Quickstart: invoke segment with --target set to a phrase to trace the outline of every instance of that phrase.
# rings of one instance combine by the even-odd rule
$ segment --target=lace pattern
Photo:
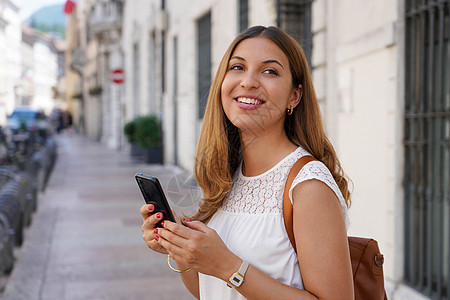
[[[238,214],[282,214],[282,200],[285,182],[288,174],[294,163],[303,156],[311,154],[299,147],[271,169],[260,175],[252,177],[247,177],[242,174],[242,163],[239,167],[234,175],[232,188],[226,197],[222,206],[221,210],[231,213]],[[296,177],[290,189],[289,195],[292,203],[292,189],[299,183],[305,180],[316,179],[321,181],[328,185],[335,193],[343,207],[343,211],[347,220],[347,213],[343,197],[328,168],[322,162],[314,161],[307,164]]]

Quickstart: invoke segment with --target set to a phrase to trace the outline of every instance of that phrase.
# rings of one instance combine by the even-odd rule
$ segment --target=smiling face
[[[247,38],[239,43],[233,52],[229,61],[227,71],[221,89],[222,106],[229,120],[242,131],[249,129],[253,131],[282,130],[287,108],[293,108],[298,104],[301,94],[301,87],[293,88],[289,62],[287,57],[277,45],[269,39],[264,37]]]

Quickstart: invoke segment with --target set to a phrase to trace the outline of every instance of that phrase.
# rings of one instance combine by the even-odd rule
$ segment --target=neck
[[[292,143],[288,138],[284,130],[277,132],[266,132],[256,135],[250,132],[240,132],[243,161],[243,174],[246,176],[256,176],[270,169],[285,157],[297,149],[298,146]]]

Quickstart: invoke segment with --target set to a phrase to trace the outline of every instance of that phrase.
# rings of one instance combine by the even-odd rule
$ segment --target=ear
[[[290,103],[290,106],[292,109],[296,107],[300,102],[302,98],[303,94],[303,88],[301,84],[300,83],[298,87],[293,89],[292,99]]]

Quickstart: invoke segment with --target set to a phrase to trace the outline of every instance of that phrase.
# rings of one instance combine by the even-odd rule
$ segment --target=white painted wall
[[[6,19],[4,13],[5,9],[4,7],[5,3],[0,2],[0,6],[2,13],[0,13],[0,18],[2,18],[2,22],[0,25],[0,66],[5,66],[0,68],[0,125],[4,125],[6,122],[6,109],[7,95],[10,91],[8,90],[7,77],[8,71],[6,67],[7,65],[7,59],[6,55],[7,47],[7,40],[5,32],[7,24],[6,23]]]
[[[88,92],[84,95],[88,97],[84,103],[85,108],[86,132],[89,137],[95,140],[100,140],[102,133],[102,123],[103,119],[101,95],[89,95],[88,90],[103,85],[97,77],[99,68],[99,56],[100,58],[98,40],[92,39],[87,43],[85,51],[87,60],[84,69],[84,89]]]
[[[21,45],[22,67],[22,74],[21,79],[22,93],[19,105],[29,105],[33,101],[34,95],[34,85],[33,81],[34,77],[34,53],[33,46],[26,42],[22,41]]]
[[[152,48],[154,44],[159,45],[159,37],[156,32],[155,24],[156,14],[160,1],[136,0],[125,1],[123,22],[122,41],[121,47],[124,55],[124,64],[126,79],[124,85],[124,104],[126,108],[125,117],[125,121],[129,121],[139,115],[144,115],[150,113],[160,114],[160,90],[155,88],[160,85],[160,76],[157,75],[159,71],[158,62],[160,55],[156,56],[155,49]],[[139,74],[135,74],[134,51],[135,44],[138,48],[139,66]],[[137,100],[134,95],[139,95]],[[139,75],[139,79],[134,77]],[[136,87],[136,82],[140,83]],[[154,40],[151,35],[155,36]]]
[[[123,60],[119,43],[114,43],[106,47],[109,54],[108,61],[105,61],[102,70],[103,71],[101,75],[103,82],[102,86],[105,87],[102,97],[104,113],[103,114],[103,134],[102,138],[109,148],[118,149],[121,145],[121,137],[123,134],[123,121],[122,123],[123,115],[121,110],[122,94],[123,88],[121,84],[116,84],[111,81],[111,71],[115,69],[123,68]]]
[[[6,125],[6,116],[11,113],[14,108],[17,96],[20,92],[21,58],[21,29],[18,5],[18,1],[5,1],[3,4],[2,18],[8,23],[1,34],[4,38],[0,38],[0,43],[2,39],[5,44],[0,46],[0,51],[4,51],[0,55],[3,56],[4,65],[1,65],[4,69],[2,81],[4,82],[2,94],[0,94],[0,125]]]
[[[382,249],[391,263],[386,264],[386,276],[395,280],[395,269],[402,267],[396,263],[403,260],[395,255],[395,247],[400,246],[399,241],[395,240],[395,209],[396,189],[399,188],[400,178],[395,178],[396,174],[395,148],[397,143],[402,142],[396,136],[398,124],[390,117],[392,112],[396,113],[397,99],[398,78],[397,67],[398,56],[394,36],[394,25],[397,9],[395,1],[370,1],[369,5],[354,5],[353,1],[340,1],[336,14],[340,21],[336,30],[337,36],[336,60],[337,94],[327,99],[336,99],[336,126],[334,134],[336,141],[335,145],[345,168],[354,183],[354,205],[350,212],[352,223],[349,233],[375,237],[378,240]],[[355,17],[350,17],[350,8],[354,9],[352,15]]]
[[[35,95],[32,103],[32,107],[43,110],[48,116],[55,107],[55,103],[53,96],[52,87],[57,87],[57,74],[58,68],[57,55],[49,43],[38,39],[33,45],[34,65],[34,87]]]

